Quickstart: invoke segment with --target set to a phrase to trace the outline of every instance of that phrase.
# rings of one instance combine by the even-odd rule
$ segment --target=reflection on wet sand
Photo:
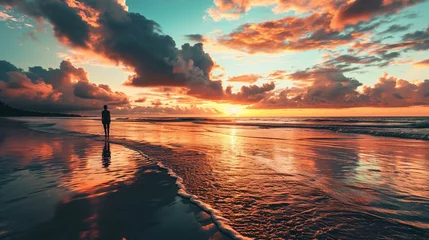
[[[229,218],[234,229],[246,236],[268,239],[273,238],[334,238],[353,239],[357,236],[368,239],[377,239],[381,234],[373,229],[383,229],[382,235],[387,238],[418,239],[429,238],[429,142],[394,138],[373,137],[367,135],[345,134],[324,130],[302,129],[268,129],[255,127],[204,125],[189,123],[154,123],[127,122],[127,124],[112,124],[112,138],[139,149],[156,161],[160,161],[181,176],[188,191],[221,212],[223,217]],[[74,120],[65,120],[55,127],[63,130],[91,134],[97,131],[97,126],[91,121],[86,121],[82,129]]]
[[[106,140],[105,139],[102,155],[102,160],[103,166],[104,168],[108,168],[110,165],[111,159],[110,142]]]
[[[137,152],[124,147],[106,142],[41,133],[27,130],[13,124],[3,127],[7,123],[2,122],[0,142],[0,233],[0,239],[147,239],[180,237],[184,239],[227,239],[213,223],[209,215],[203,212],[197,207],[177,195],[178,189],[174,181],[165,170],[160,169],[156,164],[144,158]]]
[[[120,137],[168,146],[170,148],[140,146],[148,155],[170,167],[182,177],[189,192],[198,196],[205,202],[222,211],[223,215],[232,221],[232,226],[242,234],[253,237],[271,238],[280,237],[290,238],[339,237],[352,238],[358,234],[367,238],[373,238],[378,235],[372,229],[385,229],[383,235],[406,238],[429,236],[429,211],[428,165],[429,155],[429,143],[421,141],[373,137],[364,135],[345,134],[307,129],[263,129],[244,127],[235,127],[204,126],[189,124],[155,124],[129,123],[127,135],[120,131]]]

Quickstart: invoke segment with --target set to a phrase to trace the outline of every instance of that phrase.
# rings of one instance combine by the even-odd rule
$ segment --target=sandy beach
[[[0,239],[229,239],[225,234],[221,233],[208,214],[185,198],[179,196],[175,179],[168,175],[167,170],[162,169],[139,153],[117,144],[110,144],[111,159],[101,157],[106,143],[101,140],[91,140],[83,138],[74,138],[62,135],[37,132],[26,128],[20,123],[1,118],[0,131],[0,194]]]
[[[421,136],[426,136],[426,129],[410,128],[423,120],[414,118],[350,119],[323,119],[322,123],[309,119],[238,119],[230,125],[225,124],[225,119],[135,119],[115,119],[111,125],[111,171],[106,171],[101,158],[104,142],[99,140],[103,130],[98,119],[88,118],[18,118],[25,126],[39,132],[33,139],[27,130],[14,134],[15,147],[2,148],[23,155],[27,165],[38,169],[27,161],[38,155],[61,159],[52,153],[65,151],[70,158],[61,164],[69,166],[64,170],[53,165],[42,176],[61,176],[61,183],[74,191],[98,196],[110,189],[100,186],[111,186],[119,182],[127,186],[143,185],[135,188],[141,194],[152,191],[146,180],[137,181],[147,175],[138,173],[139,169],[147,169],[149,165],[166,176],[176,176],[179,185],[173,185],[174,180],[166,177],[166,181],[171,185],[173,197],[184,196],[203,209],[208,210],[220,229],[233,229],[233,236],[260,239],[357,239],[412,239],[426,239],[429,235],[429,199],[428,178],[429,142],[421,140]],[[301,125],[310,124],[309,128],[277,127],[279,123],[301,121]],[[402,133],[406,138],[375,136],[371,133],[396,133]],[[57,140],[52,143],[42,144],[43,134]],[[344,131],[363,132],[359,134],[342,132],[331,128],[332,124]],[[43,157],[37,157],[42,166],[51,166]],[[252,121],[253,126],[234,124],[243,121]],[[38,154],[41,150],[31,150],[31,146],[40,146],[44,153]],[[166,170],[160,170],[154,163],[164,166]],[[124,214],[124,218],[136,219],[132,215]],[[54,142],[70,141],[70,144],[59,144]],[[209,235],[197,239],[206,239],[216,235]],[[417,139],[407,139],[415,134]],[[137,153],[147,156],[148,161]],[[123,230],[130,233],[133,229]],[[152,187],[158,183],[149,183]],[[121,202],[128,202],[126,197]],[[148,190],[142,190],[145,185]],[[186,222],[182,221],[176,227]]]

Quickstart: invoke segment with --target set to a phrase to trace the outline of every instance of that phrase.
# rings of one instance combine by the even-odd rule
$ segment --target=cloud
[[[151,105],[155,106],[159,106],[163,105],[160,99],[156,99],[152,101],[151,104]]]
[[[56,69],[45,69],[41,67],[30,67],[27,72],[19,69],[12,64],[6,61],[0,61],[0,86],[2,99],[7,103],[13,106],[32,110],[61,112],[91,110],[100,109],[104,104],[108,104],[114,107],[125,107],[129,105],[128,96],[121,92],[115,92],[107,85],[103,84],[97,85],[90,82],[84,69],[74,67],[70,62],[66,61],[61,62],[60,67]]]
[[[429,28],[426,29],[426,30],[411,32],[413,33],[408,33],[404,35],[403,34],[402,40],[406,41],[411,40],[424,40],[429,38]]]
[[[250,75],[245,75],[235,76],[228,79],[228,82],[233,82],[250,83],[254,83],[259,80],[262,76],[254,74],[248,74]]]
[[[1,0],[0,4],[17,9],[38,21],[47,20],[52,26],[56,37],[64,44],[82,52],[96,53],[112,61],[123,65],[133,70],[135,74],[131,76],[125,84],[131,86],[147,87],[164,86],[185,87],[195,96],[206,97],[206,90],[208,97],[213,98],[215,94],[219,97],[224,93],[220,82],[212,81],[209,74],[215,63],[208,54],[204,52],[203,45],[199,43],[194,45],[184,44],[180,49],[176,47],[176,43],[170,36],[163,34],[159,24],[137,13],[127,12],[122,1],[118,2],[113,0],[95,1],[90,0],[72,1],[40,0],[29,1],[15,0]]]
[[[232,87],[227,87],[226,91],[225,89],[226,94],[226,98],[227,102],[231,103],[240,104],[249,104],[256,103],[260,101],[266,97],[268,93],[275,89],[275,85],[272,81],[271,83],[266,83],[264,84],[260,87],[256,85],[246,86],[242,86],[239,92],[235,93],[232,93]]]
[[[286,71],[282,70],[278,70],[271,72],[267,77],[267,79],[272,80],[283,80],[287,79],[288,75],[288,73]]]
[[[381,34],[385,34],[396,33],[408,30],[412,25],[411,24],[402,26],[403,25],[401,25],[395,24],[391,25],[385,30],[379,33]]]
[[[278,13],[293,11],[300,13],[320,13],[332,15],[329,26],[335,29],[341,29],[348,25],[353,25],[361,22],[365,22],[369,21],[375,17],[380,15],[396,13],[405,8],[424,2],[424,0],[371,0],[373,1],[363,0],[345,1],[335,0],[253,0],[214,0],[214,6],[206,11],[213,20],[218,21],[224,19],[229,21],[238,19],[244,14],[249,11],[254,7],[263,6],[273,6],[273,12]]]
[[[134,102],[138,103],[142,103],[146,102],[147,98],[143,97],[141,98],[139,98],[134,101]]]
[[[425,0],[391,0],[387,1],[381,0],[373,0],[369,1],[365,0],[355,0],[353,1],[349,1],[345,3],[340,5],[338,9],[335,13],[331,23],[331,27],[336,28],[343,28],[347,25],[352,25],[356,24],[360,22],[366,22],[370,20],[375,16],[385,14],[398,12],[403,9],[414,5],[422,2]]]
[[[19,99],[23,101],[42,101],[49,100],[56,101],[61,94],[60,92],[55,92],[52,86],[42,81],[38,81],[32,82],[25,74],[18,72],[8,72],[7,81],[0,81],[0,89],[2,90],[2,94],[8,98]]]
[[[353,40],[363,36],[363,34],[358,27],[348,29],[344,31],[333,30],[329,27],[331,16],[325,14],[315,13],[306,17],[295,17],[291,16],[276,20],[269,21],[257,24],[246,24],[241,26],[230,34],[221,36],[217,39],[218,43],[227,47],[252,54],[260,52],[267,53],[274,53],[284,51],[300,51],[324,48],[329,49],[348,44]]]
[[[426,60],[423,60],[419,62],[414,63],[414,65],[421,67],[429,67],[429,59],[424,59]]]
[[[365,86],[356,79],[346,77],[339,71],[329,71],[326,69],[313,69],[306,71],[302,71],[291,74],[291,78],[310,84],[297,87],[288,88],[272,93],[259,102],[251,106],[251,108],[269,108],[273,109],[296,108],[341,108],[364,107],[403,107],[425,105],[429,105],[429,80],[417,83],[412,83],[408,81],[391,77],[386,72],[378,79],[378,83],[373,86]],[[307,77],[311,78],[310,82]],[[362,87],[361,91],[357,90]]]
[[[149,115],[151,114],[156,115],[182,115],[180,116],[187,115],[218,115],[223,113],[214,108],[210,108],[198,107],[194,105],[187,106],[189,107],[176,105],[176,106],[167,107],[153,106],[139,106],[129,109],[118,110],[114,112],[117,114],[128,114]]]
[[[123,7],[125,11],[128,11],[129,9],[127,5],[126,4],[126,0],[117,0],[118,3]]]
[[[5,4],[12,6],[36,19],[45,19],[53,25],[55,35],[61,42],[83,52],[100,54],[104,57],[120,63],[134,70],[135,74],[125,83],[130,86],[150,87],[163,86],[182,87],[187,89],[186,94],[204,99],[221,100],[225,98],[221,81],[210,81],[210,73],[215,66],[214,62],[208,54],[204,52],[202,44],[184,44],[180,49],[176,48],[174,40],[170,36],[162,34],[159,25],[153,21],[147,19],[139,14],[125,12],[122,7],[112,1],[104,1],[94,5],[92,1],[81,1],[77,4],[69,2],[60,2],[51,0],[43,1],[38,0],[30,2],[9,0]],[[92,89],[93,85],[83,83],[78,85],[75,93],[81,97],[88,99],[95,96],[81,91],[85,89]],[[75,22],[72,27],[68,29],[66,23],[71,21]],[[106,95],[99,93],[98,97],[106,97]]]
[[[402,54],[399,52],[395,52],[382,51],[364,55],[358,55],[357,53],[353,54],[345,54],[337,56],[323,62],[323,65],[328,66],[332,66],[343,69],[348,68],[355,70],[363,66],[368,67],[373,66],[384,67],[388,65]]]
[[[186,39],[190,41],[199,42],[205,42],[207,41],[206,37],[200,34],[188,34],[190,35],[185,35]]]
[[[0,11],[0,21],[5,21],[9,20],[15,22],[19,21],[14,17],[10,15],[5,12]]]
[[[366,50],[373,48],[371,51],[377,54],[384,54],[389,51],[405,52],[410,51],[424,51],[429,49],[429,27],[428,29],[416,31],[402,35],[402,41],[386,44],[370,44]]]
[[[297,71],[288,75],[290,79],[298,81],[302,83],[306,83],[327,82],[351,82],[353,79],[344,76],[344,72],[355,70],[354,68],[350,69],[344,69],[333,67],[313,67],[315,68],[305,70]]]
[[[331,49],[350,44],[355,40],[364,39],[376,28],[389,21],[386,17],[382,19],[376,16],[397,13],[404,9],[424,1],[422,0],[376,0],[372,1],[362,0],[347,1],[329,0],[310,0],[302,1],[294,0],[272,1],[241,1],[225,0],[216,2],[217,10],[231,12],[229,11],[244,13],[254,6],[263,5],[276,5],[276,11],[287,12],[293,10],[297,10],[308,14],[302,15],[288,16],[278,20],[272,20],[259,23],[251,23],[242,25],[230,33],[217,37],[217,43],[226,47],[252,54],[259,53],[274,53],[288,51],[302,51],[316,49]],[[382,34],[389,32],[397,32],[406,30],[408,26],[393,25]]]

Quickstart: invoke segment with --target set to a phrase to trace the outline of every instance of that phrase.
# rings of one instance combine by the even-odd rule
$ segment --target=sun
[[[227,107],[225,110],[225,113],[229,115],[238,115],[244,110],[240,107],[236,106],[229,106],[231,107]]]

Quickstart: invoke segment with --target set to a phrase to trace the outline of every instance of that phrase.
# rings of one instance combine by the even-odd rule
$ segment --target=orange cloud
[[[230,20],[234,20],[238,19],[245,13],[249,11],[254,7],[267,6],[274,6],[273,12],[278,13],[293,11],[301,13],[326,13],[330,15],[335,16],[330,24],[334,28],[342,28],[349,24],[355,24],[362,21],[366,22],[378,15],[390,13],[395,13],[410,6],[423,2],[425,0],[373,0],[369,1],[365,0],[353,0],[349,1],[341,0],[214,0],[214,7],[208,9],[207,11],[214,21],[219,21],[223,19]]]
[[[284,80],[288,78],[288,73],[286,71],[282,70],[276,70],[278,71],[271,72],[267,77],[267,79],[272,80]]]
[[[421,67],[429,67],[429,59],[424,59],[426,60],[423,60],[419,62],[414,63],[414,65]]]
[[[139,98],[134,101],[134,102],[138,103],[142,103],[146,101],[148,99],[144,97],[140,98]]]
[[[296,10],[312,14],[305,17],[295,17],[291,16],[278,20],[268,21],[256,24],[244,24],[231,33],[223,36],[218,37],[218,43],[230,48],[246,52],[251,54],[259,52],[270,53],[274,53],[284,51],[300,51],[314,49],[330,49],[352,43],[352,41],[364,38],[377,25],[364,27],[358,23],[369,22],[379,15],[396,13],[404,9],[419,3],[423,2],[423,0],[372,0],[374,1],[360,0],[343,1],[339,0],[308,0],[304,1],[296,0],[256,1],[215,0],[215,10],[221,12],[240,14],[245,13],[255,6],[260,6],[275,5],[274,11],[279,12]]]
[[[306,81],[307,77],[313,78],[310,85],[298,87],[288,88],[265,97],[265,98],[250,108],[267,109],[302,108],[340,108],[363,107],[401,107],[429,105],[429,79],[423,82],[413,83],[405,80],[392,77],[385,73],[378,79],[378,83],[373,86],[363,86],[362,92],[357,89],[363,85],[355,79],[345,77],[340,71],[333,75],[329,70],[317,69],[313,69],[308,71],[302,71],[290,76],[300,81]]]
[[[394,13],[398,12],[403,9],[425,1],[423,0],[373,0],[369,1],[365,0],[355,0],[353,1],[349,1],[339,6],[338,10],[335,11],[331,26],[336,29],[341,29],[348,25],[352,25],[356,24],[360,22],[366,22],[370,20],[374,17],[378,15],[390,13]]]
[[[61,93],[54,91],[52,85],[46,83],[40,80],[33,82],[24,74],[19,72],[8,72],[8,81],[6,82],[0,80],[0,88],[3,92],[2,94],[10,98],[19,98],[23,100],[35,100],[33,101],[42,100],[46,100],[49,98],[56,102],[61,95]]]
[[[243,75],[232,77],[228,79],[228,82],[235,82],[250,83],[254,83],[260,79],[262,77],[259,75],[251,74],[249,75]]]
[[[70,62],[66,61],[61,62],[60,67],[56,69],[45,69],[38,66],[29,68],[28,71],[24,71],[5,61],[0,61],[0,90],[5,98],[5,102],[13,106],[34,110],[61,112],[68,111],[93,110],[98,109],[105,104],[124,107],[129,105],[128,96],[121,92],[114,92],[108,85],[102,84],[97,85],[89,81],[87,73],[84,69],[74,67]]]
[[[331,16],[326,14],[315,13],[307,17],[302,18],[298,17],[288,17],[278,20],[269,21],[257,24],[245,24],[235,31],[218,39],[219,43],[230,48],[239,50],[253,54],[257,52],[273,53],[281,51],[298,51],[325,48],[334,48],[338,46],[349,44],[353,40],[358,38],[363,35],[357,30],[349,32],[340,32],[329,28]]]

